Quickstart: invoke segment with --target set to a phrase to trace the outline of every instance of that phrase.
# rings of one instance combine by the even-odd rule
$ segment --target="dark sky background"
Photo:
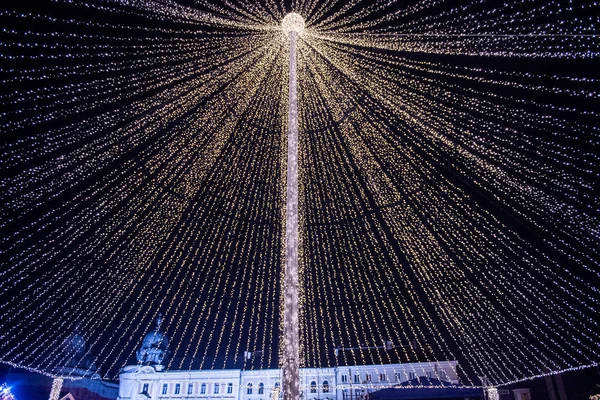
[[[586,3],[536,1],[499,11],[495,1],[476,5],[459,0],[443,2],[389,22],[382,17],[420,2],[398,3],[353,22],[372,22],[370,31],[389,26],[395,33],[436,34],[556,33],[555,37],[396,37],[406,48],[340,43],[328,45],[307,38],[300,54],[302,262],[302,351],[305,367],[458,359],[464,383],[480,384],[476,377],[486,373],[497,385],[545,372],[551,361],[557,370],[598,363],[598,253],[599,245],[598,162],[600,157],[598,37],[568,35],[598,33],[598,7],[581,8]],[[166,316],[162,327],[171,339],[169,369],[239,367],[243,350],[263,351],[243,368],[273,368],[279,366],[281,280],[285,177],[286,47],[274,44],[272,55],[258,52],[271,34],[174,18],[115,4],[92,1],[84,3],[15,4],[0,14],[2,130],[1,162],[3,255],[0,308],[0,361],[48,372],[74,355],[60,345],[77,327],[89,343],[103,375],[113,379],[123,365],[135,363],[134,352],[160,312]],[[308,25],[332,18],[342,21],[371,6],[366,0],[347,10],[339,1]],[[334,347],[379,346],[386,339],[400,346],[388,352],[343,351],[335,358]],[[426,43],[433,51],[411,51],[418,43]],[[178,4],[207,12],[192,0]],[[278,15],[293,8],[287,3],[272,11]],[[323,32],[334,37],[343,26]],[[361,76],[345,74],[354,67]]]

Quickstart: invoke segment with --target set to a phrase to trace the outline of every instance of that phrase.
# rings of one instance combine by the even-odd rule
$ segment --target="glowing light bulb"
[[[296,13],[288,13],[284,18],[282,22],[282,28],[285,34],[288,35],[292,32],[295,32],[300,35],[305,28],[305,23],[304,19],[300,14]]]

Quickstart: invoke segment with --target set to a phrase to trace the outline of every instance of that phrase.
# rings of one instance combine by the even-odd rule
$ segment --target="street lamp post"
[[[60,377],[55,377],[53,380],[51,391],[49,398],[49,400],[57,400],[59,399],[61,390],[63,385],[64,379]]]

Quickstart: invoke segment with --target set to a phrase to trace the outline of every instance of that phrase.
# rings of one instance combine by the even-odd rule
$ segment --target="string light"
[[[600,49],[596,2],[577,4],[564,0],[507,2],[422,0],[407,5],[388,1],[293,1],[292,8],[274,0],[230,2],[195,1],[187,3],[148,1],[57,1],[42,11],[0,10],[3,29],[0,125],[5,137],[1,148],[2,228],[6,233],[6,264],[0,272],[3,299],[0,303],[0,361],[49,374],[73,357],[96,355],[95,363],[106,378],[115,378],[122,366],[128,364],[160,311],[167,316],[162,328],[171,339],[169,369],[221,369],[243,360],[244,350],[256,356],[244,369],[281,366],[282,268],[285,206],[288,40],[282,32],[298,31],[300,197],[301,365],[308,367],[367,364],[377,376],[391,362],[459,360],[462,383],[479,384],[474,377],[486,375],[493,386],[544,375],[549,365],[567,371],[600,362],[597,316],[600,245],[600,210],[597,193],[600,135],[598,103],[600,78],[595,69]],[[92,347],[81,353],[62,344],[76,328]],[[388,351],[368,352],[364,348],[380,346],[384,340],[395,344]]]

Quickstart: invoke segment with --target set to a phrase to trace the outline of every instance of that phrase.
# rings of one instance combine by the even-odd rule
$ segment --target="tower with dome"
[[[88,344],[77,327],[74,332],[63,341],[62,346],[66,355],[61,367],[54,372],[58,376],[87,377],[96,379],[100,379],[95,362],[96,357],[92,350],[92,346]]]
[[[159,371],[163,369],[163,362],[169,354],[168,346],[169,344],[167,336],[161,330],[161,325],[163,321],[162,313],[158,317],[156,320],[156,328],[147,334],[144,339],[140,348],[136,353],[137,359],[139,365],[145,365],[154,367],[155,370]]]

